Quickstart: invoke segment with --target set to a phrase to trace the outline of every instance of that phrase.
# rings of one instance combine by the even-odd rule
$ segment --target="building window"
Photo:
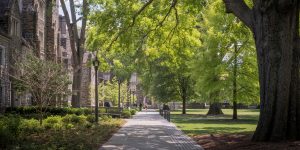
[[[64,47],[65,50],[66,48],[66,38],[61,38],[61,42],[60,45]]]
[[[63,62],[66,69],[68,69],[68,59],[64,59]]]
[[[41,46],[44,42],[44,37],[43,32],[39,31],[39,37],[41,44]]]
[[[23,33],[24,38],[27,39],[33,39],[33,33],[28,32],[24,32],[26,33]]]
[[[63,57],[67,57],[67,52],[62,52]]]

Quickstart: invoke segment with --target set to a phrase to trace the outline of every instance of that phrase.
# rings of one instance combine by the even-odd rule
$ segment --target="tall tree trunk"
[[[237,47],[237,43],[235,43],[234,50],[234,61],[233,76],[233,114],[232,118],[233,120],[237,120],[238,119],[237,116],[237,49],[238,51]]]
[[[209,115],[221,115],[225,113],[222,112],[221,105],[222,104],[215,102],[214,102],[210,104],[208,113],[206,114]]]
[[[299,125],[300,118],[299,113],[297,116],[297,109],[300,110],[300,105],[297,106],[296,103],[299,99],[299,52],[296,48],[297,41],[299,36],[298,31],[299,7],[295,6],[290,9],[278,10],[279,4],[273,4],[270,6],[265,6],[267,10],[260,14],[257,7],[254,15],[258,18],[255,21],[256,27],[254,31],[254,36],[256,44],[259,68],[260,92],[261,106],[259,122],[255,133],[252,140],[259,141],[269,141],[267,140],[275,141],[289,139],[295,139],[300,136],[300,123]]]
[[[182,110],[182,114],[186,114],[186,96],[183,96],[182,99],[182,103],[183,105]]]
[[[84,47],[85,39],[87,16],[89,12],[88,4],[88,0],[84,0],[82,1],[82,5],[81,14],[82,12],[81,27],[80,34],[78,34],[77,21],[78,21],[76,17],[76,10],[74,0],[69,0],[70,5],[69,10],[65,4],[65,0],[60,0],[61,6],[62,9],[65,17],[69,35],[70,41],[70,47],[72,52],[73,72],[73,82],[72,89],[73,93],[72,98],[72,107],[80,107],[81,90],[82,70],[82,66],[83,56],[85,51]]]
[[[120,97],[121,93],[121,88],[120,90],[121,86],[121,82],[122,81],[118,80],[118,108],[120,108],[120,101],[121,95]]]
[[[260,93],[260,115],[258,125],[253,137],[253,141],[277,141],[291,139],[300,139],[300,104],[299,73],[300,51],[299,47],[300,42],[299,37],[299,10],[300,0],[260,0],[254,1],[254,6],[252,10],[242,1],[238,0],[224,0],[228,11],[233,13],[237,16],[253,31],[256,44],[259,71]]]
[[[76,67],[80,69],[74,69],[73,74],[72,92],[73,93],[72,95],[72,99],[71,103],[72,107],[79,108],[80,106],[81,89],[81,83],[82,75],[82,71],[81,67]]]

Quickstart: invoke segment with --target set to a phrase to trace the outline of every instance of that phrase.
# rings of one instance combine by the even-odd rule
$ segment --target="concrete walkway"
[[[116,133],[113,136],[109,141],[102,146],[99,150],[160,150],[202,150],[201,146],[197,145],[191,138],[185,135],[178,129],[176,127],[173,123],[170,123],[164,119],[156,112],[152,110],[142,112],[138,112],[132,119],[128,119],[126,124]]]

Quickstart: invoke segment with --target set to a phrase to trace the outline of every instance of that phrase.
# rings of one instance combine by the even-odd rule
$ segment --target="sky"
[[[68,10],[69,13],[70,11],[70,4],[68,0],[65,0],[65,3]],[[59,6],[59,14],[64,16],[63,10],[62,9],[60,4]],[[81,24],[81,20],[77,22],[77,25],[80,26]],[[77,13],[76,16],[76,18],[79,18],[80,17]],[[81,1],[83,0],[79,0],[79,3],[83,2]],[[75,4],[76,2],[76,0],[75,0]]]

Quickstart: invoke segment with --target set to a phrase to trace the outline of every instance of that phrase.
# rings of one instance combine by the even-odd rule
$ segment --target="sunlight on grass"
[[[238,110],[238,114],[239,120],[231,120],[232,116],[232,109],[223,109],[224,115],[216,116],[206,116],[208,109],[188,109],[186,115],[182,115],[180,110],[172,111],[171,121],[176,124],[176,126],[184,132],[189,135],[210,134],[222,134],[235,133],[252,134],[256,127],[258,120],[259,110],[250,110],[244,109]]]

